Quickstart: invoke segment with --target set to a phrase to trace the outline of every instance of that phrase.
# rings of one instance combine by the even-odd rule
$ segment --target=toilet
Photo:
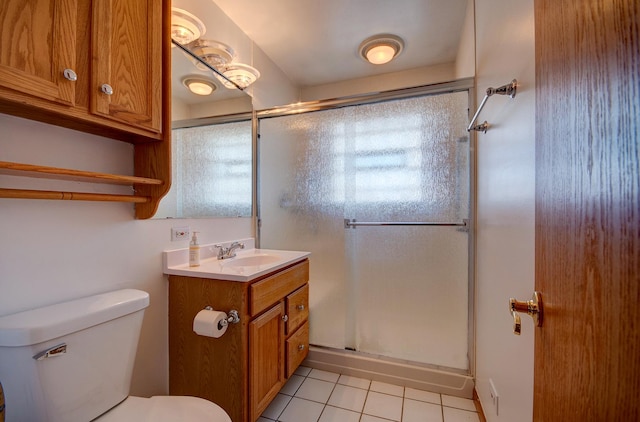
[[[184,422],[232,422],[227,413],[217,405],[201,398],[182,396],[157,396],[146,398],[129,396],[129,389],[144,311],[149,303],[149,295],[141,290],[123,289],[0,317],[0,382],[4,390],[5,422],[86,422],[90,421],[109,422],[179,421]]]

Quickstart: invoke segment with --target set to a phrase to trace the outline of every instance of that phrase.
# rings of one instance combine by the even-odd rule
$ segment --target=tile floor
[[[408,388],[300,366],[270,405],[264,412],[258,422],[280,421],[287,422],[480,422],[472,400]]]

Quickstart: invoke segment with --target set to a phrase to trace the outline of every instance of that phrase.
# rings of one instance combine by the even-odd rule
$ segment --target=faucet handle
[[[218,259],[222,259],[226,253],[227,252],[227,248],[220,244],[216,244],[215,243],[214,248],[218,248],[218,252],[217,257]]]

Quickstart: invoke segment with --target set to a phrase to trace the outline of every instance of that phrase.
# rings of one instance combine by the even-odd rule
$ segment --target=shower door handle
[[[543,310],[542,297],[539,292],[535,291],[531,300],[525,302],[510,298],[509,303],[509,310],[513,318],[514,323],[513,328],[514,335],[521,335],[521,319],[519,313],[526,313],[532,317],[536,326],[541,327],[543,322]]]

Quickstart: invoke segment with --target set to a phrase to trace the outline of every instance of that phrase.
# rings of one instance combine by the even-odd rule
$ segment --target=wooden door
[[[90,89],[90,109],[92,113],[108,117],[133,126],[159,133],[161,129],[162,109],[162,2],[155,0],[101,0],[93,2],[92,27],[92,81]]]
[[[76,22],[77,5],[76,0],[1,0],[0,5],[0,86],[62,104],[74,105],[76,82],[64,77],[65,69],[69,69],[76,73]],[[80,78],[85,75],[76,75]]]
[[[250,420],[255,422],[284,385],[284,304],[280,302],[260,316],[254,319],[249,325],[249,385],[250,395],[249,399],[250,407]]]
[[[537,329],[535,341],[534,421],[640,421],[640,224],[640,2],[633,0],[535,0],[536,87],[536,290],[541,292],[545,308],[543,327]]]

